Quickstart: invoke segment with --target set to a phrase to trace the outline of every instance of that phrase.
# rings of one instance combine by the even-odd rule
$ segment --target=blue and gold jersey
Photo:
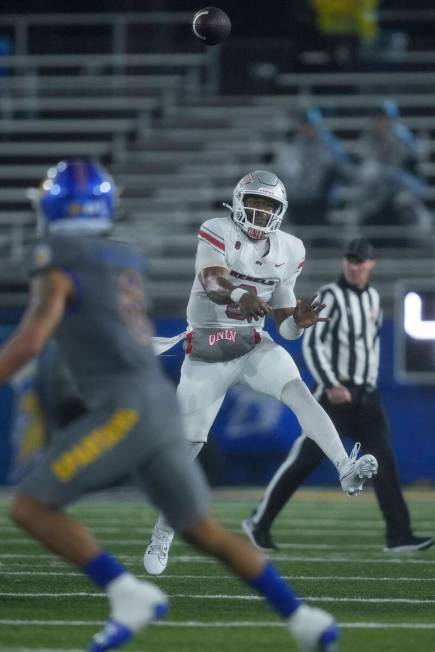
[[[106,395],[111,383],[118,384],[132,376],[140,376],[156,369],[157,364],[151,346],[152,328],[147,316],[146,259],[138,248],[109,240],[103,237],[60,235],[40,240],[34,250],[30,275],[42,274],[52,269],[60,269],[70,277],[75,289],[74,296],[55,335],[57,341],[80,392],[88,404],[92,404],[97,398]]]

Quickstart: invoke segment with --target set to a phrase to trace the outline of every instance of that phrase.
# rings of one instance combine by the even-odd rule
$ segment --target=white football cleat
[[[166,595],[157,587],[147,582],[140,581],[127,573],[112,582],[108,589],[108,594],[111,604],[111,617],[104,625],[101,631],[95,634],[88,649],[88,652],[105,652],[109,650],[118,648],[129,642],[137,632],[153,621],[163,618],[168,610],[168,600]]]
[[[156,524],[151,535],[150,542],[144,554],[144,567],[147,573],[151,575],[159,575],[163,573],[166,568],[168,561],[169,551],[174,535],[174,531],[170,528],[161,528]]]
[[[362,491],[365,481],[377,474],[378,468],[378,463],[374,455],[366,454],[357,459],[357,455],[362,445],[358,441],[352,450],[348,460],[345,461],[339,469],[339,477],[343,491],[351,496],[359,493]]]
[[[288,626],[290,631],[298,644],[298,652],[339,652],[339,646],[338,641],[340,634],[339,629],[333,617],[325,611],[302,604],[288,620]]]

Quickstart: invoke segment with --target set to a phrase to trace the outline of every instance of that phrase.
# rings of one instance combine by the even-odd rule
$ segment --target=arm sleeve
[[[279,285],[278,285],[273,294],[271,302],[271,306],[275,309],[282,308],[290,308],[296,306],[296,299],[294,291],[296,281],[303,268],[305,260],[305,249],[301,242],[296,260],[297,260],[296,264],[293,264],[289,274],[283,282]]]
[[[30,276],[45,272],[51,269],[62,269],[68,271],[75,266],[75,256],[71,242],[65,241],[65,239],[60,237],[52,237],[38,242],[33,249],[29,267],[29,272]]]
[[[328,334],[332,326],[332,322],[338,318],[338,309],[334,295],[331,291],[326,290],[320,293],[320,302],[326,304],[325,308],[322,312],[322,316],[330,318],[330,321],[322,322],[318,322],[310,328],[305,330],[303,341],[303,353],[305,361],[313,377],[317,383],[323,385],[329,389],[339,383],[330,363],[331,356],[327,355],[326,340]]]

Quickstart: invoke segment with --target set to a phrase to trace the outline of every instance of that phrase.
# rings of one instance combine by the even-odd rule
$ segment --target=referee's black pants
[[[319,402],[328,414],[336,427],[340,437],[348,436],[355,441],[361,442],[361,453],[371,453],[378,459],[379,470],[373,481],[375,493],[386,523],[386,542],[411,534],[410,515],[402,493],[395,455],[390,441],[388,421],[377,390],[367,390],[361,386],[347,386],[352,395],[352,403],[333,404],[328,401],[324,393]],[[315,442],[306,436],[301,436],[295,443],[287,458],[279,468],[270,482],[263,499],[257,509],[255,520],[259,527],[269,529],[277,515],[292,495],[324,458],[324,454]]]

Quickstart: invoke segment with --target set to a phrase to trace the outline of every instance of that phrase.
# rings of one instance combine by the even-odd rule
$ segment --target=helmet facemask
[[[280,201],[262,193],[251,193],[239,191],[240,197],[235,198],[237,206],[235,207],[233,202],[234,211],[233,216],[234,221],[239,224],[244,232],[251,238],[257,240],[265,239],[271,233],[275,232],[280,228],[287,205]]]

